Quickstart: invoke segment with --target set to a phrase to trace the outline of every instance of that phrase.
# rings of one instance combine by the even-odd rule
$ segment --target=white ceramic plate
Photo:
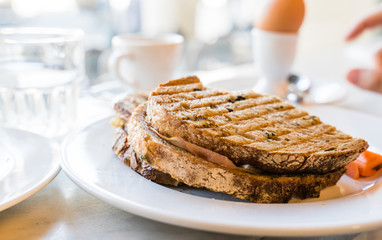
[[[321,199],[309,200],[285,204],[259,204],[235,200],[223,194],[189,188],[170,188],[148,181],[133,171],[116,158],[111,149],[113,130],[109,123],[109,119],[104,119],[91,125],[67,139],[64,150],[62,165],[63,169],[71,179],[86,191],[104,201],[129,212],[158,221],[191,228],[234,234],[278,236],[304,236],[342,234],[363,231],[382,226],[382,182],[377,182],[378,179],[369,179],[361,181],[355,181],[344,175],[337,185],[323,191]],[[380,140],[381,132],[381,119],[357,112],[331,107],[314,107],[308,109],[311,113],[319,116],[324,120],[355,136],[362,137],[368,140],[374,151],[381,153],[382,145]]]
[[[37,135],[23,131],[12,129],[0,128],[0,211],[4,210],[22,201],[37,192],[49,183],[58,173],[60,169],[59,162],[59,150],[47,139]]]

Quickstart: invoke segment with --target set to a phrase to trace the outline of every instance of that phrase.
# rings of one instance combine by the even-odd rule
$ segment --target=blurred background
[[[170,32],[176,32],[182,34],[186,41],[181,67],[181,71],[190,72],[204,70],[213,70],[229,66],[252,63],[251,42],[250,31],[253,25],[256,8],[263,0],[0,0],[0,27],[18,26],[80,28],[85,31],[86,66],[88,77],[91,84],[101,81],[98,77],[107,71],[105,63],[109,53],[110,43],[112,36],[123,33],[140,33],[154,34]],[[306,15],[300,34],[298,56],[312,56],[318,53],[341,48],[345,46],[343,39],[346,32],[357,19],[378,4],[378,0],[306,0]],[[371,42],[378,38],[380,30],[376,30],[363,35],[357,42]],[[353,51],[353,55],[357,59],[357,51]]]

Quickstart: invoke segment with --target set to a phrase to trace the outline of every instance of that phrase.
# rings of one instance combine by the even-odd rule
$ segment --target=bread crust
[[[140,159],[134,151],[130,146],[127,141],[127,137],[128,135],[126,131],[122,128],[118,128],[115,133],[114,139],[113,150],[121,161],[128,165],[131,168],[147,179],[155,182],[161,184],[175,186],[179,186],[181,183],[173,178],[168,174],[157,170],[153,168],[148,164]]]

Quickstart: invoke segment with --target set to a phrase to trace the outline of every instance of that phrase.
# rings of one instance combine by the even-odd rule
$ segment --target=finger
[[[380,93],[382,93],[382,71],[378,70],[362,69],[352,69],[347,75],[347,80],[351,83],[363,89],[372,91]]]
[[[382,48],[381,48],[374,54],[374,58],[377,69],[378,69],[382,70]]]
[[[371,13],[368,14],[359,21],[354,25],[346,36],[344,40],[349,41],[353,39],[363,32],[364,30],[375,27],[382,24],[382,7],[379,7]]]

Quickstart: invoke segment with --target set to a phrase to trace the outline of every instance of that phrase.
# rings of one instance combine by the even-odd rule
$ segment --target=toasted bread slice
[[[248,164],[265,171],[276,173],[325,173],[340,169],[357,158],[359,154],[367,149],[368,145],[365,140],[354,138],[321,121],[318,117],[310,115],[305,111],[295,107],[291,104],[273,96],[258,94],[251,91],[231,92],[206,89],[197,77],[189,77],[170,81],[161,85],[150,94],[147,109],[147,121],[160,133],[168,137],[180,137],[189,142],[216,152],[228,157],[238,166]]]
[[[154,169],[149,165],[145,162],[140,160],[135,153],[128,143],[127,138],[128,134],[125,127],[134,109],[140,104],[147,101],[147,95],[139,94],[131,95],[116,103],[114,107],[117,113],[117,120],[114,120],[116,129],[114,136],[113,145],[113,150],[120,160],[147,179],[151,180],[160,184],[176,186],[180,185],[181,183],[174,179],[168,174],[159,171]]]
[[[141,105],[135,109],[127,126],[129,134],[128,139],[128,143],[140,159],[155,169],[168,174],[173,178],[190,186],[201,188],[202,187],[213,191],[226,193],[239,198],[261,203],[284,203],[289,201],[293,197],[303,199],[307,198],[318,197],[322,189],[335,184],[344,172],[344,169],[324,174],[297,174],[283,175],[263,174],[237,169],[231,169],[221,166],[198,157],[188,152],[169,143],[157,135],[146,122],[146,105]]]
[[[150,165],[138,158],[136,154],[130,146],[127,141],[127,137],[128,135],[126,131],[120,128],[115,132],[115,137],[113,146],[113,150],[119,158],[122,161],[145,178],[160,184],[168,185],[177,186],[181,184],[180,182],[172,178],[169,174],[161,172],[157,170],[152,168]]]

